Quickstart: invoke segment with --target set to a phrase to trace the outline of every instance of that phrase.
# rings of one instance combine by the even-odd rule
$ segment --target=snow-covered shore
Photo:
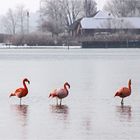
[[[79,49],[83,47],[80,46],[21,46],[7,45],[0,45],[0,49]]]

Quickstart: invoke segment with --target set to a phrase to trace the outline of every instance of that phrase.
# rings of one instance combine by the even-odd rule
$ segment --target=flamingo
[[[128,83],[128,87],[123,87],[119,89],[116,93],[114,97],[119,96],[121,99],[122,97],[121,104],[122,106],[123,104],[123,100],[126,96],[127,97],[131,95],[131,79],[129,79]]]
[[[23,80],[23,86],[25,87],[21,88],[15,89],[17,90],[13,93],[11,93],[9,97],[16,96],[19,98],[20,98],[20,104],[21,106],[21,101],[22,97],[25,97],[28,93],[28,89],[26,85],[26,83],[27,81],[29,85],[30,83],[30,81],[26,78],[24,79]]]
[[[60,99],[60,105],[61,107],[62,99],[68,96],[69,92],[67,88],[71,89],[70,88],[70,84],[67,82],[64,83],[64,88],[58,89],[59,90],[56,89],[52,92],[50,93],[49,97],[53,97],[51,98],[57,97],[55,98]],[[57,103],[58,105],[58,100]]]

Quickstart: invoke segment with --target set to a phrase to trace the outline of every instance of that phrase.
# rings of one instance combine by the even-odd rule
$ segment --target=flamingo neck
[[[67,85],[65,84],[64,83],[64,88],[67,92],[68,93]]]
[[[128,87],[131,93],[131,84],[128,84]]]
[[[26,81],[23,81],[23,85],[25,89],[25,91],[26,89],[28,93],[28,89],[25,82]]]

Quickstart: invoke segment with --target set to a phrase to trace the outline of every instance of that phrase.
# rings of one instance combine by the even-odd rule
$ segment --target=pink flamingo
[[[123,104],[123,100],[126,96],[127,97],[131,95],[131,79],[129,79],[128,83],[128,87],[123,87],[119,89],[116,93],[114,97],[116,96],[120,96],[118,97],[122,98],[121,103],[122,106]]]
[[[64,88],[58,89],[59,90],[56,89],[52,92],[50,93],[49,97],[53,97],[51,98],[57,97],[55,98],[60,99],[60,106],[62,102],[62,99],[68,96],[69,92],[67,88],[67,86],[70,90],[70,86],[68,82],[67,82],[65,83],[64,84]],[[57,103],[58,105],[58,100]]]
[[[25,97],[28,93],[28,89],[26,85],[26,83],[27,81],[29,85],[30,83],[30,81],[26,78],[24,79],[23,80],[23,86],[25,87],[21,88],[15,89],[17,90],[13,93],[11,93],[9,97],[14,96],[18,96],[16,97],[20,98],[20,104],[21,106],[21,101],[22,97]]]

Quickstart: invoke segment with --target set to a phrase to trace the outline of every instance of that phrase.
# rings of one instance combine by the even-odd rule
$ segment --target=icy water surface
[[[7,140],[113,140],[140,140],[140,49],[72,49],[68,50],[64,49],[55,49],[57,50],[45,49],[41,50],[37,49],[28,49],[24,50],[20,49],[14,49],[10,50],[6,49],[4,50],[0,50],[0,139]],[[48,98],[49,92],[56,88],[62,87],[65,81],[69,82],[71,86],[69,96],[63,100],[61,107],[56,105],[56,99],[52,100]],[[22,86],[22,79],[25,77],[30,80],[30,86],[28,84],[29,94],[23,99],[21,107],[19,104],[19,100],[15,97],[9,98],[9,94],[17,88]],[[130,77],[132,80],[132,95],[124,100],[124,107],[120,106],[120,98],[114,98],[115,91],[122,86],[127,86],[127,82]]]

